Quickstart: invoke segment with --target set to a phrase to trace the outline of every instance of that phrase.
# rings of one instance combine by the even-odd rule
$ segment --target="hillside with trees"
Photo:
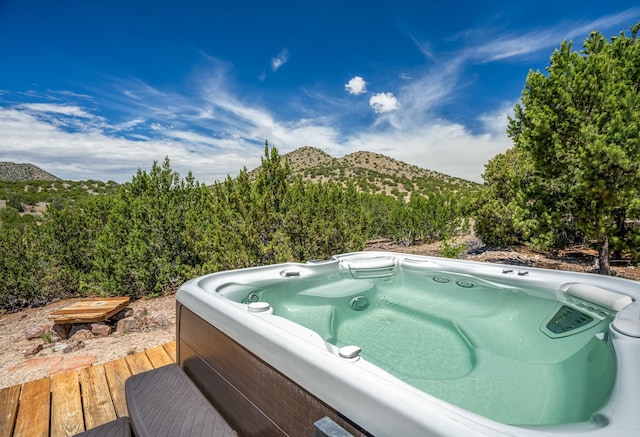
[[[16,182],[25,181],[57,181],[60,179],[55,176],[32,164],[24,163],[20,164],[9,162],[0,162],[0,181],[12,181]]]
[[[355,152],[340,158],[333,158],[322,150],[312,147],[303,147],[282,156],[283,160],[288,160],[291,170],[292,178],[301,177],[304,181],[337,183],[346,186],[352,183],[358,191],[373,194],[384,193],[395,197],[408,199],[412,193],[427,196],[434,192],[463,192],[467,195],[479,189],[480,185],[476,183],[405,163],[380,154],[364,151]],[[260,169],[250,172],[251,176]]]
[[[460,194],[441,190],[426,196],[412,194],[408,200],[380,193],[374,194],[358,190],[353,183],[313,182],[294,176],[287,159],[283,160],[276,149],[266,146],[261,167],[251,177],[245,168],[237,176],[209,186],[199,183],[189,174],[183,178],[172,170],[168,158],[161,164],[155,162],[150,171],[139,170],[130,182],[64,202],[52,202],[37,221],[29,214],[21,214],[12,205],[1,209],[0,245],[6,249],[0,259],[0,308],[10,311],[46,303],[53,299],[76,296],[152,296],[174,291],[180,284],[197,275],[222,270],[289,261],[324,260],[337,253],[363,250],[367,241],[378,237],[411,244],[436,241],[468,231],[465,207],[469,200]],[[34,190],[41,194],[48,190]]]

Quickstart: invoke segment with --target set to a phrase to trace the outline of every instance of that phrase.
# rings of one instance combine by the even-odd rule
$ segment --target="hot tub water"
[[[608,400],[615,378],[615,361],[612,348],[607,339],[608,326],[615,315],[603,308],[594,308],[589,314],[577,302],[561,304],[557,301],[541,297],[533,290],[524,290],[463,275],[442,273],[434,274],[415,273],[408,270],[389,277],[355,279],[347,273],[325,277],[301,278],[257,288],[246,295],[245,302],[268,302],[275,314],[313,330],[334,346],[356,345],[362,349],[360,356],[414,387],[461,407],[506,424],[523,425],[548,425],[585,421]],[[580,317],[588,322],[581,325],[561,313],[567,306]],[[571,324],[560,334],[553,332],[557,319]]]

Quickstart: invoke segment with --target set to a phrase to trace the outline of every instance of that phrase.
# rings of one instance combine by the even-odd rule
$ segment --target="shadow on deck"
[[[72,436],[124,416],[128,416],[124,385],[127,377],[175,362],[176,346],[174,341],[167,344],[106,363],[58,374],[0,390],[0,437],[19,436],[29,437]]]

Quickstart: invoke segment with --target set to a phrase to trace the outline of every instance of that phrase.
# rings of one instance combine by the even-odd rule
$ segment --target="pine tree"
[[[534,165],[533,183],[539,193],[532,201],[540,203],[553,216],[560,218],[570,216],[575,223],[575,227],[598,246],[599,273],[609,274],[609,259],[610,241],[617,231],[621,218],[627,214],[627,207],[640,193],[640,45],[635,37],[639,26],[635,25],[630,38],[623,33],[607,41],[600,32],[593,32],[585,41],[581,52],[573,51],[571,42],[565,42],[552,54],[546,75],[538,71],[529,73],[520,104],[516,105],[514,118],[510,120],[508,132],[513,139],[516,148],[529,154]]]

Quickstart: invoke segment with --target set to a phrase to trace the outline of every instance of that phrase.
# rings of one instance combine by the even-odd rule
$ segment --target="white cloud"
[[[277,71],[288,61],[289,55],[289,51],[286,49],[282,49],[278,55],[278,56],[271,59],[271,68],[273,72]]]
[[[33,112],[64,115],[69,116],[85,118],[94,118],[94,116],[78,106],[70,105],[63,105],[47,103],[29,103],[18,105],[20,107]]]
[[[507,129],[509,116],[513,117],[514,114],[513,109],[518,102],[514,101],[503,104],[500,108],[488,113],[480,115],[479,120],[481,121],[485,131],[496,136],[504,135]]]
[[[398,100],[391,92],[386,92],[384,93],[378,93],[372,96],[369,101],[370,105],[376,113],[387,113],[396,110],[401,106]]]
[[[367,92],[366,86],[366,82],[363,78],[359,76],[354,76],[346,85],[345,83],[345,88],[349,94],[355,95],[359,95]]]
[[[261,149],[246,141],[233,142],[233,146],[224,140],[212,145],[216,140],[195,135],[190,137],[186,134],[167,129],[167,134],[140,140],[111,135],[105,132],[88,129],[82,132],[65,132],[48,120],[38,118],[21,108],[0,108],[0,148],[3,152],[3,160],[32,163],[63,179],[82,180],[93,179],[123,182],[129,181],[139,168],[149,169],[153,161],[160,161],[166,156],[170,157],[172,169],[185,176],[190,169],[199,181],[208,183],[225,178],[227,174],[235,175],[245,165],[259,166]]]

